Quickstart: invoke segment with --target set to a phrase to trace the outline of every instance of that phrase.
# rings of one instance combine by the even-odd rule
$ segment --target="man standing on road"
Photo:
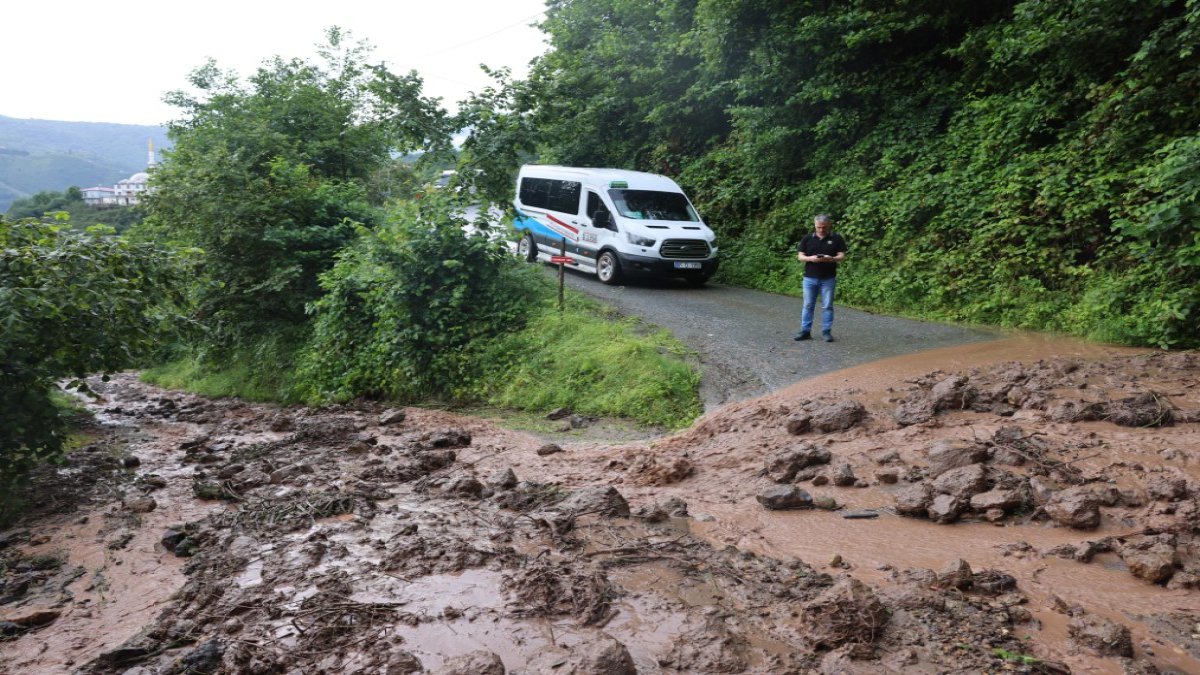
[[[800,332],[792,338],[797,341],[810,340],[816,299],[820,294],[823,312],[822,323],[822,334],[826,342],[833,342],[831,331],[834,315],[833,305],[836,282],[837,266],[844,259],[847,247],[842,237],[832,231],[832,217],[823,213],[814,217],[814,232],[808,234],[797,244],[797,259],[805,264],[803,283],[803,309],[801,319]]]

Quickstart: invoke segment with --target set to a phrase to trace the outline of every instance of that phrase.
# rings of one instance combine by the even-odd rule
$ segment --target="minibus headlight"
[[[627,231],[627,238],[630,243],[637,246],[648,247],[652,247],[656,242],[656,240],[644,237]]]

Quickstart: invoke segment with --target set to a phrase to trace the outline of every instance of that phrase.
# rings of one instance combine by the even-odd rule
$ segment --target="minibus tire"
[[[620,263],[615,253],[609,250],[605,250],[600,254],[596,264],[596,272],[597,276],[602,283],[609,285],[614,285],[619,283],[621,279],[621,274]]]
[[[533,236],[530,232],[525,232],[518,246],[518,254],[525,262],[535,262],[538,258],[538,248]]]

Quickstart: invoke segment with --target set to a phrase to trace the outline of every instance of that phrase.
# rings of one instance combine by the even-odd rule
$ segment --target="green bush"
[[[112,235],[111,231],[95,227],[83,233],[71,229],[65,214],[53,220],[28,219],[13,221],[0,215],[0,409],[5,417],[0,429],[0,473],[22,471],[57,454],[65,441],[66,425],[52,394],[58,380],[75,378],[67,387],[87,391],[82,379],[95,372],[110,372],[133,365],[138,358],[152,350],[165,331],[181,321],[172,305],[179,300],[181,260],[176,254],[150,244],[136,244]]]

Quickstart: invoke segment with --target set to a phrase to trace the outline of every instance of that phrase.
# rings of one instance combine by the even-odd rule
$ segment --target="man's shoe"
[[[793,340],[798,341],[811,340],[811,335],[808,331],[804,331],[794,336]]]
[[[825,342],[833,342],[834,339],[830,331],[825,331],[822,333]]]

